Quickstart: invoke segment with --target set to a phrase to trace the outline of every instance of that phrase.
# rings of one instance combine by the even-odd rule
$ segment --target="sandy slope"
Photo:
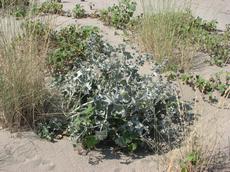
[[[72,146],[70,141],[66,138],[55,143],[50,143],[44,140],[40,140],[36,135],[30,132],[16,134],[12,134],[5,130],[0,130],[0,171],[5,172],[49,172],[47,171],[56,172],[111,172],[147,172],[164,171],[163,168],[167,163],[167,157],[154,155],[130,160],[130,157],[115,155],[109,150],[100,153],[100,151],[91,152],[86,156],[79,155]],[[217,144],[217,147],[229,147],[230,129],[230,101],[222,101],[222,104],[216,105],[211,105],[206,102],[202,101],[200,95],[186,86],[181,86],[181,91],[182,97],[186,100],[199,99],[199,101],[196,105],[196,109],[201,115],[200,119],[196,127],[200,134],[204,136],[204,140],[205,144],[211,143],[216,139],[222,144]],[[230,0],[200,0],[200,6],[196,6],[197,3],[193,3],[194,13],[208,19],[218,19],[220,23],[219,27],[222,28],[226,23],[230,23],[230,15],[229,11],[230,7]],[[104,26],[103,23],[96,19],[87,18],[78,20],[61,16],[56,16],[56,26],[61,27],[70,24],[92,25],[97,26],[101,29],[104,39],[113,45],[117,45],[124,42],[123,41],[122,31],[117,31],[113,27]],[[90,14],[89,4],[91,3],[95,4],[93,10],[107,7],[118,0],[86,0],[86,2],[82,2],[79,0],[63,0],[64,10],[71,10],[76,3],[81,3]],[[205,66],[194,71],[207,77],[223,69],[216,67],[209,67]],[[148,73],[150,65],[146,65],[142,71],[142,73]],[[230,66],[228,66],[223,70],[230,70]],[[138,7],[138,12],[141,12],[141,6]],[[170,152],[168,157],[170,161]],[[115,35],[115,31],[119,33]],[[95,162],[95,166],[91,164]],[[228,150],[222,149],[226,152]]]

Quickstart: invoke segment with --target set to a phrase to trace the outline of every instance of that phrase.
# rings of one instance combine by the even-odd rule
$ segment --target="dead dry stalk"
[[[42,43],[41,40],[41,36],[39,39],[34,37],[33,34],[25,30],[21,26],[21,22],[17,21],[13,18],[8,16],[9,17],[2,17],[0,20],[0,86],[1,84],[0,97],[1,108],[3,111],[3,116],[4,122],[8,124],[8,126],[13,127],[19,127],[22,125],[26,125],[32,127],[37,114],[43,113],[43,105],[44,101],[46,101],[48,93],[45,85],[46,69],[45,65],[46,63],[46,57],[48,49],[48,33],[42,36]]]

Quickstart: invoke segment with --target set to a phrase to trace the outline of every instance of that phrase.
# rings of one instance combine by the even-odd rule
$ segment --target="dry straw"
[[[45,70],[46,57],[48,49],[48,34],[50,33],[46,33],[42,36],[43,41],[42,44],[39,40],[33,36],[32,31],[30,33],[21,27],[22,22],[26,21],[18,21],[14,18],[6,15],[0,19],[0,86],[1,84],[0,96],[1,110],[3,111],[3,115],[4,123],[11,127],[19,127],[25,125],[32,127],[36,118],[36,115],[43,112],[43,105],[47,98],[47,90],[45,84]]]
[[[191,61],[195,54],[196,50],[196,46],[189,41],[189,39],[185,40],[178,36],[177,31],[177,25],[176,23],[180,22],[184,22],[185,12],[189,10],[190,6],[190,2],[188,0],[184,1],[164,0],[142,0],[142,5],[144,13],[143,21],[142,21],[138,30],[138,37],[141,43],[141,46],[144,50],[149,51],[154,54],[154,58],[159,62],[161,62],[167,59],[169,61],[170,67],[178,67],[184,70],[188,70],[191,66]]]

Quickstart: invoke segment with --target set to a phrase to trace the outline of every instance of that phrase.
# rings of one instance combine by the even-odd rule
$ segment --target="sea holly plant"
[[[125,150],[133,151],[144,147],[155,151],[157,148],[168,149],[168,144],[176,146],[181,138],[181,134],[184,128],[184,121],[188,120],[189,115],[180,113],[184,106],[178,101],[177,97],[173,92],[171,87],[163,81],[162,77],[154,70],[152,75],[146,76],[139,75],[139,66],[143,65],[146,60],[149,59],[149,55],[139,55],[136,53],[128,53],[123,45],[118,48],[113,48],[108,45],[104,45],[103,49],[99,51],[92,47],[87,60],[80,60],[76,58],[73,68],[66,73],[62,73],[56,76],[54,83],[55,87],[58,89],[63,97],[66,116],[68,116],[70,122],[68,127],[68,131],[75,145],[81,142],[85,148],[90,149],[104,141],[108,141]]]

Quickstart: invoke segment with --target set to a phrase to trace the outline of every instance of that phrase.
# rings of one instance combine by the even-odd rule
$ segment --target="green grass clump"
[[[133,16],[136,9],[136,3],[131,0],[121,0],[118,5],[114,4],[113,6],[106,9],[100,11],[100,19],[103,21],[108,25],[114,26],[115,27],[119,29],[123,29],[127,27],[127,26],[131,20]]]

